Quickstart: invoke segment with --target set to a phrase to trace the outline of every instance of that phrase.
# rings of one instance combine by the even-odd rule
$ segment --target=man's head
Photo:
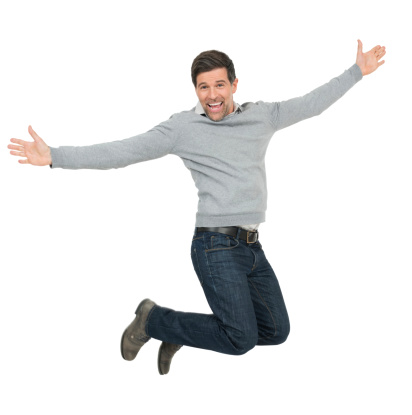
[[[191,71],[192,81],[195,87],[196,93],[203,108],[208,117],[214,121],[219,121],[234,110],[233,95],[236,92],[238,80],[236,77],[233,62],[225,53],[215,50],[211,50],[200,53],[193,61]]]

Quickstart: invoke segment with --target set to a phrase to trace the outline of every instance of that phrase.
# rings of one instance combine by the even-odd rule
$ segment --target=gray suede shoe
[[[169,372],[172,359],[174,354],[183,346],[165,342],[162,343],[159,349],[158,358],[158,366],[159,374],[162,375],[166,374]]]
[[[141,348],[150,338],[145,331],[145,326],[147,318],[151,310],[157,304],[149,299],[144,299],[139,305],[135,313],[136,317],[128,327],[124,331],[121,341],[121,354],[124,359],[130,361],[134,359]]]

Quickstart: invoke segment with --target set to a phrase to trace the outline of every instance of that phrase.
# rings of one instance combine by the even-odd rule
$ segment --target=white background
[[[83,1],[3,1],[0,8],[1,63],[0,72],[1,205],[0,368],[2,414],[117,414],[121,413],[240,414],[252,413],[303,414],[410,414],[411,366],[411,203],[410,53],[410,21],[405,1],[257,1],[193,2]],[[158,376],[156,363],[159,341],[152,339],[133,362],[126,362],[120,356],[120,338],[141,299],[150,297],[160,305],[184,311],[210,312],[190,261],[190,246],[197,205],[197,192],[188,170],[179,158],[171,156],[117,170],[62,170],[20,165],[6,147],[12,137],[30,140],[28,124],[51,146],[85,145],[127,138],[146,131],[174,113],[194,107],[196,98],[190,77],[191,60],[203,50],[220,49],[234,60],[239,83],[235,101],[278,101],[302,95],[340,74],[355,62],[358,37],[367,51],[378,44],[387,46],[386,64],[365,78],[322,115],[300,123],[274,135],[266,156],[269,195],[267,221],[260,226],[261,243],[280,281],[290,315],[291,333],[286,343],[276,347],[257,347],[242,357],[184,347],[175,358],[168,376]]]

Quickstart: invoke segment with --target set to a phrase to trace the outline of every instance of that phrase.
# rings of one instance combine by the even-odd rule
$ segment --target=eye
[[[222,84],[218,84],[218,87],[223,87],[225,85],[221,83]]]
[[[206,86],[201,86],[200,89],[204,89],[203,90],[207,88]]]

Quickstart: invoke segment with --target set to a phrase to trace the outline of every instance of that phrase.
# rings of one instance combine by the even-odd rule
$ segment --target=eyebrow
[[[222,79],[224,80],[218,80],[214,82],[216,83],[226,83],[226,80]],[[203,81],[205,82],[201,82],[198,86],[200,86],[204,84],[207,84],[207,82]]]

